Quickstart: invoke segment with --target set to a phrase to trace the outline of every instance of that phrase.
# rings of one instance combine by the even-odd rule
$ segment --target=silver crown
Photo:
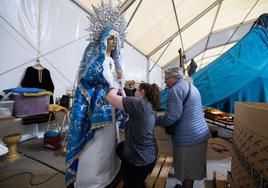
[[[107,0],[105,4],[103,0],[102,0],[100,5],[96,7],[92,5],[93,6],[94,14],[88,17],[90,24],[88,28],[85,30],[89,31],[89,39],[87,39],[91,42],[100,42],[100,40],[105,30],[109,27],[117,31],[118,32],[120,36],[121,46],[123,46],[123,43],[126,39],[126,35],[127,25],[123,15],[121,14],[120,9],[121,1],[117,1],[119,2],[117,6],[113,7],[111,0],[107,2]]]

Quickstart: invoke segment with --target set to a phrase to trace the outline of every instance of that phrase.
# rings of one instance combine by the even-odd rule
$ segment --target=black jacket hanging
[[[33,67],[28,67],[26,70],[24,77],[22,80],[21,85],[23,87],[28,87],[44,89],[53,93],[54,93],[54,85],[51,78],[49,70],[45,68],[41,69],[36,69]],[[50,99],[50,103],[53,104],[53,96],[51,96]]]

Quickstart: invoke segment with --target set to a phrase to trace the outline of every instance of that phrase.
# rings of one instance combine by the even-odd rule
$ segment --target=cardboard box
[[[240,102],[236,102],[235,105],[235,121],[236,125],[237,123],[257,134],[267,139],[268,141],[268,130],[267,126],[268,120],[268,103],[256,103]]]
[[[235,155],[232,155],[232,162],[231,166],[232,182],[231,180],[232,188],[259,188],[261,187],[260,184],[258,185],[251,176],[251,171],[249,171],[243,166],[242,166],[240,162]],[[230,183],[230,178],[229,181]]]
[[[156,141],[158,146],[158,152],[164,154],[168,155],[169,156],[173,156],[173,148],[172,139],[170,135],[166,134],[165,129],[159,126],[155,126],[154,132]],[[160,116],[165,114],[164,110],[159,112],[157,112],[157,116]]]
[[[239,187],[265,187],[268,177],[268,131],[267,127],[268,123],[268,104],[262,103],[246,103],[237,102],[235,105],[235,124],[233,134],[233,144],[232,167],[232,175],[234,183]]]
[[[173,148],[172,140],[171,136],[166,134],[165,131],[165,129],[159,126],[156,126],[154,132],[155,130],[155,137],[158,147],[158,152],[161,153],[165,154],[169,156],[172,156],[173,154],[172,150]]]

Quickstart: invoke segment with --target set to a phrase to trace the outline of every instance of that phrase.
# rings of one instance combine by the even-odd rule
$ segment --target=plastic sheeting
[[[260,102],[268,102],[268,89],[267,85],[268,81],[268,30],[260,27],[255,27],[240,41],[234,46],[213,62],[193,75],[194,84],[196,85],[200,92],[202,97],[203,106],[212,106],[227,112],[233,112],[234,108],[234,102],[237,101]]]
[[[161,91],[161,97],[160,110],[161,110],[165,111],[167,108],[167,101],[169,90],[170,89],[166,88],[165,89]]]
[[[255,25],[258,26],[264,27],[264,28],[268,29],[268,13],[261,15],[256,21]]]

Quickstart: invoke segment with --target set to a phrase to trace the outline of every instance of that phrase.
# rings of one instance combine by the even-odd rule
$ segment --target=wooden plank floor
[[[148,176],[146,182],[146,188],[164,188],[167,180],[170,169],[172,166],[173,158],[169,156],[163,154],[159,154],[158,157],[157,162],[152,172]],[[123,186],[123,181],[122,181],[115,187],[118,188],[122,188]]]

